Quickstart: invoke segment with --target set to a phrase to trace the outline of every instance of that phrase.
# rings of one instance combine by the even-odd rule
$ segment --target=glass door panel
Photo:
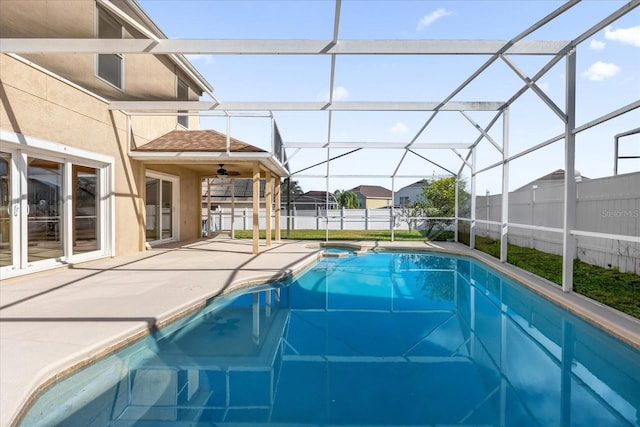
[[[0,267],[5,267],[13,264],[12,243],[12,219],[14,212],[17,208],[12,201],[12,193],[11,189],[12,185],[11,167],[12,169],[11,155],[7,153],[0,153]]]
[[[73,254],[95,251],[99,249],[99,220],[98,215],[99,199],[98,170],[94,168],[73,165],[72,170],[72,176],[73,218],[72,222],[73,232]]]
[[[173,237],[173,228],[172,212],[173,200],[172,202],[173,182],[162,180],[162,219],[161,223],[162,227],[161,239],[169,239]]]
[[[155,241],[160,239],[160,232],[159,234],[160,224],[160,180],[156,178],[146,177],[146,198],[145,202],[146,210],[146,220],[145,224],[146,234],[146,241]]]
[[[179,180],[170,176],[162,176],[149,173],[146,178],[146,191],[145,196],[146,218],[145,229],[147,242],[163,242],[174,240],[178,232],[176,213],[176,205],[179,199],[179,195],[175,193],[179,185]]]
[[[30,157],[28,161],[27,172],[27,200],[28,206],[27,213],[28,235],[27,239],[28,247],[28,261],[32,262],[54,258],[59,258],[63,256],[62,230],[62,198],[63,164],[57,162]]]

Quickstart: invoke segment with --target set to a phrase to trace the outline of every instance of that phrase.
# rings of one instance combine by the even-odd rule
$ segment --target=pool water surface
[[[42,394],[24,419],[22,425],[108,426],[327,425],[570,426],[640,426],[640,352],[605,333],[478,262],[452,256],[403,252],[375,252],[360,256],[325,258],[301,275],[284,283],[268,284],[216,299],[205,309],[60,381]]]

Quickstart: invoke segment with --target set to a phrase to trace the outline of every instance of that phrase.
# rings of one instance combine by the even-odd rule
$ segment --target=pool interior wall
[[[431,424],[468,425],[637,425],[640,405],[640,352],[630,347],[480,263],[465,258],[405,252],[383,252],[360,257],[327,258],[290,282],[241,291],[214,301],[214,305],[162,331],[75,374],[44,393],[24,419],[23,425],[173,425],[180,421],[211,425],[243,421],[254,425],[276,423],[301,425],[336,424],[418,425]]]

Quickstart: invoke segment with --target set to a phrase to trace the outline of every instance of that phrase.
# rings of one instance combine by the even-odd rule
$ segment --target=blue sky
[[[341,8],[339,39],[510,39],[561,5],[560,1],[344,1]],[[140,0],[140,4],[170,38],[291,39],[331,39],[333,31],[334,1],[205,1]],[[338,56],[333,99],[355,101],[441,101],[489,58],[484,56]],[[330,56],[262,56],[204,55],[188,57],[215,89],[216,96],[223,101],[318,101],[329,97]],[[640,7],[577,47],[577,126],[640,99]],[[332,114],[331,141],[410,142],[431,113],[365,113],[348,112]],[[587,177],[609,176],[613,170],[613,135],[640,127],[640,108],[577,136],[576,167]],[[510,151],[512,155],[562,132],[563,124],[535,94],[529,91],[510,107]],[[584,1],[526,38],[532,40],[571,40],[627,2],[614,0]],[[505,101],[524,83],[504,62],[498,61],[453,99],[460,101]],[[363,150],[331,163],[331,174],[392,175],[404,152],[400,150]],[[511,190],[563,166],[563,141],[512,162],[509,180]],[[288,113],[280,112],[275,116],[285,141],[318,142],[327,141],[327,112]],[[418,140],[422,142],[473,142],[480,134],[461,114],[441,112]],[[264,148],[269,148],[269,122],[265,119],[233,118],[231,136]],[[563,60],[538,81],[542,90],[564,110],[565,64]],[[398,174],[429,176],[445,172],[412,154],[406,156]],[[381,185],[391,189],[391,178],[331,178],[329,190],[346,189],[362,184]],[[501,170],[496,168],[478,176],[478,194],[501,192]],[[304,149],[291,160],[292,172],[326,159],[326,150]],[[458,171],[461,161],[449,150],[425,150],[418,153],[451,170]],[[511,57],[518,67],[531,77],[551,58],[547,56],[530,57]],[[480,168],[500,160],[500,153],[485,139],[478,148],[478,164]],[[624,155],[640,155],[640,134],[623,140],[620,153]],[[304,190],[325,189],[325,179],[298,178]],[[620,173],[640,171],[640,160],[623,160],[619,166]],[[202,127],[225,131],[224,120],[202,119]],[[494,113],[469,113],[478,124],[485,127]],[[489,135],[502,144],[502,122],[498,121]],[[304,174],[325,175],[326,165],[308,170]],[[397,178],[396,190],[418,179]],[[348,151],[331,149],[332,157]]]

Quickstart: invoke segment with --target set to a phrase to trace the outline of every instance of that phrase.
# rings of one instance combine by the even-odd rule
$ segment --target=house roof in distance
[[[564,169],[558,169],[538,178],[522,186],[515,190],[516,191],[521,190],[535,184],[540,183],[552,183],[556,181],[564,181],[565,173]],[[582,176],[577,169],[575,172],[575,177],[576,181],[588,180],[590,178]]]
[[[367,198],[378,198],[391,199],[392,195],[392,191],[383,187],[379,186],[367,185],[362,185],[355,187],[348,191],[354,192],[358,192]]]
[[[227,136],[214,130],[174,130],[134,149],[134,151],[157,152],[226,152],[227,148],[226,143]],[[266,151],[231,137],[230,142],[230,152],[243,152],[264,153]]]
[[[397,191],[400,191],[412,188],[419,188],[428,187],[430,184],[432,180],[426,178],[420,180],[401,188],[401,189]]]

